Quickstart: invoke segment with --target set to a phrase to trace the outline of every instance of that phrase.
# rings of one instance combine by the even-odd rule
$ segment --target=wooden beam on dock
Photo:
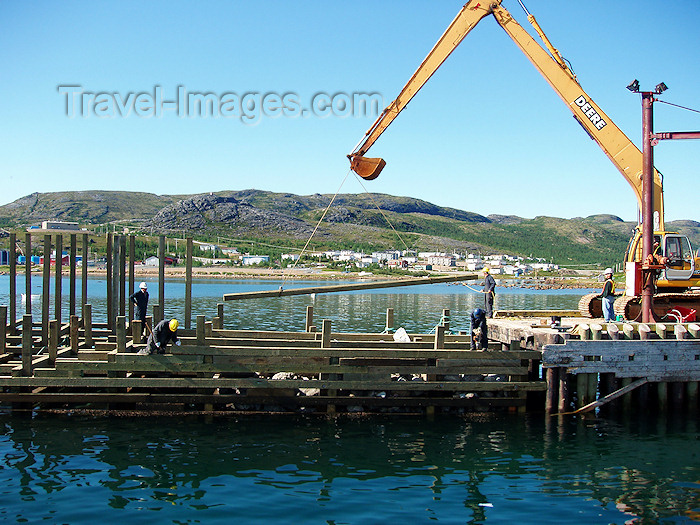
[[[471,274],[458,276],[426,277],[397,280],[380,281],[324,286],[297,288],[284,290],[281,286],[278,290],[269,290],[250,292],[224,294],[223,300],[238,300],[259,298],[280,297],[321,293],[329,293],[371,289],[385,288],[454,282],[477,279],[477,275]]]

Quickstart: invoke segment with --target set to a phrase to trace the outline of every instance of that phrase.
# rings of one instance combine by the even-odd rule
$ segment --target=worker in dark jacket
[[[471,325],[471,341],[470,348],[473,350],[479,349],[484,350],[488,349],[488,336],[486,314],[483,309],[477,308],[472,312],[470,317]]]
[[[484,267],[483,271],[484,273],[484,283],[482,291],[485,295],[485,302],[486,318],[493,318],[493,308],[495,296],[495,292],[496,282],[492,275],[491,275],[488,267]]]
[[[179,324],[176,318],[169,321],[165,320],[160,321],[155,327],[149,336],[146,348],[139,352],[147,355],[155,353],[164,354],[167,344],[172,341],[176,345],[180,347],[181,343],[177,335],[177,331]]]
[[[146,318],[149,296],[146,282],[141,282],[139,286],[139,290],[131,295],[129,299],[135,306],[134,318],[141,321],[142,325],[142,342],[145,342],[145,334],[147,334]]]
[[[613,278],[613,272],[612,268],[608,268],[604,271],[605,281],[602,293],[598,296],[602,301],[602,306],[605,322],[613,322],[615,318],[613,307],[616,296],[615,291],[615,284]]]

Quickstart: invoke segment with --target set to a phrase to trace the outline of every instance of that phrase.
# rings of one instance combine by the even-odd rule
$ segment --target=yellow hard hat
[[[484,273],[489,273],[490,270],[489,267],[484,267],[483,270]]]
[[[171,319],[171,320],[169,323],[169,327],[170,331],[175,332],[178,328],[179,324],[177,320],[178,319]]]

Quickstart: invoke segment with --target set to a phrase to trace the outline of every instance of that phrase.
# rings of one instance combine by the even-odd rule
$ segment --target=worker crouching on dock
[[[180,347],[181,343],[177,335],[177,331],[179,324],[176,318],[169,321],[165,320],[160,321],[155,327],[151,333],[148,339],[146,348],[140,351],[139,354],[147,355],[155,353],[164,354],[167,344],[172,341],[176,345]]]
[[[488,350],[488,336],[486,314],[483,309],[477,308],[471,314],[471,342],[470,346],[471,350]]]

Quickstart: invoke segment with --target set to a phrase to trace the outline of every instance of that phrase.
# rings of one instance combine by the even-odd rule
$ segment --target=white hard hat
[[[145,282],[141,282],[139,286],[140,289],[147,289],[147,283]]]
[[[612,269],[613,268],[606,268],[604,272],[604,275],[612,275],[614,273]]]

